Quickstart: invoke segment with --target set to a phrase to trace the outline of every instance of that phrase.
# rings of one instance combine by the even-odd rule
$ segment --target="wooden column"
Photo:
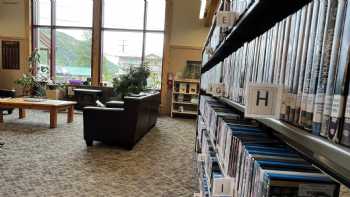
[[[102,53],[102,36],[101,32],[102,24],[102,6],[103,0],[94,0],[93,13],[93,21],[92,42],[91,60],[92,70],[92,85],[97,86],[99,86],[101,81],[101,73],[102,67],[101,69],[102,63],[102,57],[101,59]]]
[[[161,98],[160,113],[163,114],[170,114],[170,110],[168,110],[168,106],[167,104],[169,99],[168,98],[168,89],[167,82],[169,67],[170,44],[171,34],[172,17],[172,13],[173,5],[172,0],[166,0],[166,6],[165,25],[164,46],[163,51],[164,49],[163,56],[162,76],[161,85]]]

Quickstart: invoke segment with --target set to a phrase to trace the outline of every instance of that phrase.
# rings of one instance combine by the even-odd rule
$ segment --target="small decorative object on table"
[[[83,84],[84,83],[80,80],[79,80],[71,79],[73,80],[69,80],[69,84],[72,85],[74,85],[79,86]]]
[[[64,86],[65,88],[64,84],[60,84],[55,82],[51,80],[50,79],[47,83],[46,88],[46,97],[49,99],[58,100],[64,98],[65,95]]]

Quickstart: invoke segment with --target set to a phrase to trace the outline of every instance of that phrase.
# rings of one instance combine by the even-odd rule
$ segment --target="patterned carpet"
[[[74,123],[66,125],[66,113],[59,113],[58,129],[48,129],[49,113],[40,111],[28,111],[26,119],[21,120],[17,119],[17,110],[13,115],[4,117],[5,123],[0,125],[0,141],[6,143],[0,150],[0,196],[10,197],[15,196],[84,196],[143,197],[169,197],[192,196],[196,188],[196,182],[193,176],[193,152],[195,133],[195,124],[194,120],[172,119],[165,117],[159,118],[156,127],[137,144],[132,151],[128,151],[98,143],[91,148],[87,148],[83,139],[82,114],[76,114]]]

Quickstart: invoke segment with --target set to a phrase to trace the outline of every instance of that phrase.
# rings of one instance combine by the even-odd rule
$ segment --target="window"
[[[112,79],[118,74],[124,73],[122,69],[130,65],[133,66],[139,66],[142,62],[142,50],[143,36],[141,32],[136,32],[114,31],[104,31],[103,36],[103,56],[104,54],[103,62],[103,68],[102,72],[104,83],[112,82]]]
[[[104,0],[103,5],[103,26],[107,28],[130,29],[143,29],[144,21],[144,6],[145,4],[143,0]]]
[[[67,82],[72,79],[84,81],[91,77],[91,46],[92,34],[91,30],[69,29],[57,29],[56,34],[56,52],[55,56],[56,68],[56,81]]]
[[[162,62],[163,58],[164,34],[165,10],[165,0],[108,0],[104,0],[103,9],[103,26],[102,30],[103,38],[102,81],[110,87],[112,84],[113,78],[122,73],[130,66],[139,66],[143,63],[149,65],[151,72],[148,82],[149,88],[156,89],[160,89],[161,83]]]
[[[43,79],[48,78],[51,72],[51,77],[57,81],[62,82],[67,82],[73,79],[84,81],[91,77],[91,56],[92,32],[93,0],[57,0],[53,1],[47,0],[33,0],[33,48],[39,49],[40,63],[37,67],[37,75]],[[41,71],[46,69],[46,74]]]
[[[156,88],[154,89],[160,88],[161,80],[162,66],[163,54],[163,50],[164,34],[162,33],[146,33],[145,42],[145,52],[144,61],[148,63],[151,71],[150,76],[147,82],[147,83],[150,88]]]
[[[68,82],[73,79],[84,81],[91,77],[92,73],[91,65],[92,57],[93,20],[95,18],[102,22],[100,30],[99,25],[94,28],[101,32],[101,36],[96,42],[101,42],[101,68],[99,68],[99,73],[94,73],[95,77],[100,75],[100,81],[110,86],[112,85],[113,78],[123,73],[125,69],[131,66],[141,66],[143,63],[149,65],[151,72],[148,82],[149,87],[159,89],[161,84],[161,77],[163,57],[165,12],[166,0],[101,0],[102,4],[102,12],[94,12],[94,9],[99,9],[99,4],[94,4],[94,0],[32,0],[33,4],[33,48],[39,49],[40,59],[40,64],[36,65],[38,74],[44,79],[52,78],[61,82]],[[94,13],[102,13],[99,16],[94,16]],[[96,38],[99,34],[94,33]]]

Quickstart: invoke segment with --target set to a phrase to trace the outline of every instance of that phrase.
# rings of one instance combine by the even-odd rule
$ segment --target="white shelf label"
[[[235,12],[227,11],[221,11],[217,13],[217,27],[223,27],[221,28],[231,27],[233,26],[236,20],[236,16],[237,16]]]
[[[233,197],[234,185],[234,178],[230,178],[226,177],[228,178],[218,178],[214,179],[213,184],[212,192],[213,190],[212,196],[215,197],[228,196]]]
[[[246,93],[246,97],[247,103],[246,101],[245,117],[258,118],[274,118],[278,119],[280,115],[282,103],[283,87],[281,86],[270,84],[260,84],[250,83],[247,87]]]

